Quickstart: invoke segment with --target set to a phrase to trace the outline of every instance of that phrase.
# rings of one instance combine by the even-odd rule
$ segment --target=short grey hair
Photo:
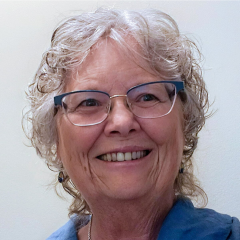
[[[57,27],[52,36],[51,43],[51,47],[44,54],[39,68],[33,80],[28,89],[27,96],[30,103],[30,109],[25,115],[25,119],[27,119],[29,128],[26,130],[28,138],[40,157],[44,158],[49,168],[58,171],[63,171],[66,178],[62,185],[65,190],[74,197],[73,202],[70,208],[70,214],[77,213],[77,214],[88,213],[90,210],[87,204],[68,176],[56,154],[58,139],[54,109],[53,97],[63,92],[64,87],[66,80],[74,69],[81,64],[91,51],[91,47],[97,43],[101,38],[110,38],[117,42],[119,46],[127,51],[145,59],[156,73],[163,79],[181,79],[185,85],[185,94],[180,94],[184,119],[184,125],[183,129],[185,138],[185,143],[182,162],[185,168],[183,173],[179,173],[175,181],[175,188],[176,194],[192,197],[200,196],[206,200],[206,195],[200,187],[198,182],[193,174],[192,155],[198,143],[198,134],[205,122],[209,105],[208,99],[208,95],[202,75],[202,70],[200,66],[201,54],[195,43],[179,32],[176,22],[168,15],[158,10],[153,10],[131,11],[100,8],[94,12],[81,14],[68,19]],[[128,45],[127,37],[134,38],[140,47],[139,50],[133,49]]]

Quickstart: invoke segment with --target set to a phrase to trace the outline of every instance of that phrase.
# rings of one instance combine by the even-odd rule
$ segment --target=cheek
[[[166,116],[165,118],[153,119],[140,119],[139,122],[143,131],[149,136],[156,145],[160,147],[165,145],[174,146],[179,146],[182,150],[183,146],[183,138],[184,140],[182,125],[178,118],[173,117],[169,118]]]
[[[166,184],[167,187],[170,182],[172,186],[178,173],[180,163],[182,159],[183,150],[184,144],[184,138],[182,124],[181,115],[172,113],[162,118],[156,119],[140,119],[142,129],[156,145],[156,153],[153,155],[156,157],[154,166],[151,176],[158,181],[162,188]]]
[[[58,129],[59,143],[57,152],[59,157],[63,164],[64,168],[73,182],[77,188],[81,193],[86,200],[88,195],[94,193],[94,184],[92,178],[91,164],[89,160],[90,158],[89,156],[95,142],[99,137],[103,130],[101,125],[97,125],[89,127],[78,127],[73,125],[67,121],[63,118],[60,122],[59,120]]]
[[[59,140],[57,152],[59,157],[67,171],[74,171],[79,165],[84,166],[85,169],[88,168],[88,164],[89,154],[94,143],[98,138],[102,131],[101,125],[97,125],[88,127],[80,127],[72,125],[63,115],[62,118],[58,121],[57,125]]]

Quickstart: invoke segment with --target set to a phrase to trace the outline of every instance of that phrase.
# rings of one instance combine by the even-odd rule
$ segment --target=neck
[[[95,205],[94,203],[91,207],[93,215],[91,231],[91,240],[108,240],[112,239],[121,240],[121,239],[128,240],[153,240],[157,238],[158,233],[165,218],[172,206],[175,200],[174,195],[171,194],[166,197],[159,197],[155,199],[144,198],[139,200],[118,200],[113,202],[106,200],[104,202],[100,201]]]

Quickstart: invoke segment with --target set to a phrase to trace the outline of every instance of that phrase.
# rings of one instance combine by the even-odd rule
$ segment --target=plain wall
[[[35,74],[43,53],[49,46],[52,32],[58,23],[64,18],[78,13],[78,11],[87,10],[93,11],[99,6],[108,5],[110,2],[56,1],[38,1],[24,2],[20,1],[10,2],[0,2],[0,62],[1,73],[0,84],[0,103],[1,107],[0,128],[1,135],[0,142],[0,159],[1,163],[0,174],[1,181],[0,214],[0,239],[7,240],[17,239],[30,240],[42,240],[67,221],[67,210],[69,203],[64,201],[57,197],[53,189],[46,187],[54,175],[46,167],[43,160],[37,156],[34,149],[26,146],[28,142],[22,131],[21,124],[22,110],[27,103],[24,92]],[[155,7],[170,14],[178,23],[180,31],[197,40],[205,59],[203,63],[205,80],[209,91],[210,100],[214,102],[211,110],[217,110],[213,117],[208,120],[200,135],[199,145],[194,156],[196,172],[209,199],[208,207],[227,214],[240,218],[239,200],[240,196],[240,180],[239,176],[240,162],[240,138],[240,129],[239,125],[240,113],[240,97],[239,90],[240,62],[239,58],[240,50],[240,23],[239,18],[240,2],[187,2],[177,1],[159,2],[142,1],[120,2],[116,1],[110,3],[111,6],[131,9]]]

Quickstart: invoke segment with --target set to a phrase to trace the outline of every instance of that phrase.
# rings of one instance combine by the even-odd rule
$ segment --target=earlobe
[[[65,181],[65,177],[63,171],[60,171],[58,175],[58,179],[59,183],[63,183]]]

